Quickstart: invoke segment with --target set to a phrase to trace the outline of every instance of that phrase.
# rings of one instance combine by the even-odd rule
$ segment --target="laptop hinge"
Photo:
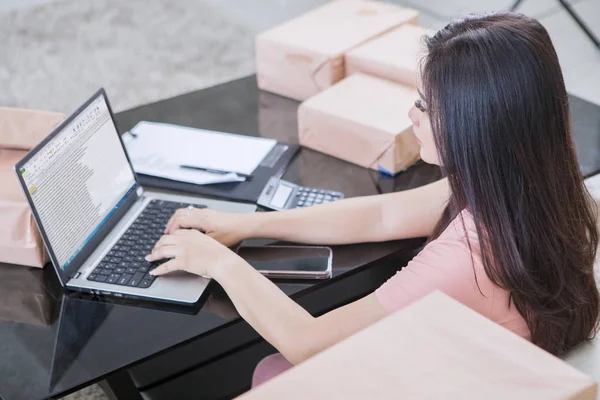
[[[139,186],[138,185],[137,192],[136,190],[138,197],[142,197],[142,196],[144,192],[144,191],[143,187]]]

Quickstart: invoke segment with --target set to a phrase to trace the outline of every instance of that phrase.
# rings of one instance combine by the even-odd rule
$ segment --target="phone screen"
[[[264,273],[272,273],[272,275],[287,275],[316,277],[320,274],[326,273],[330,271],[330,266],[331,250],[326,247],[307,247],[285,246],[268,246],[264,247],[243,247],[238,250],[238,254],[257,270]]]

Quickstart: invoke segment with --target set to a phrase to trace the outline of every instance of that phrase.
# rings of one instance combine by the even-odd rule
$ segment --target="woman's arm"
[[[216,279],[225,290],[240,314],[257,332],[275,347],[291,362],[295,364],[304,360],[386,316],[386,312],[373,294],[316,318],[294,302],[270,281],[261,275],[241,258],[219,243],[206,223],[199,228],[206,230],[207,236],[195,230],[183,230],[179,227],[198,227],[181,221],[171,221],[167,231],[172,234],[160,238],[148,261],[170,258],[174,259],[158,267],[152,274],[161,275],[177,269]],[[273,213],[258,213],[245,216],[235,216],[235,220],[248,229],[245,237],[267,237],[299,242],[335,244],[396,239],[426,236],[430,234],[442,213],[450,193],[446,179],[420,188],[392,194],[345,200],[312,208]]]
[[[297,364],[381,319],[387,315],[374,294],[369,295],[359,300],[330,312],[316,319],[291,299],[269,280],[258,273],[250,265],[240,262],[218,270],[215,278],[225,290],[240,314],[260,335],[277,349],[291,364]]]
[[[273,283],[263,276],[237,255],[213,239],[194,230],[178,230],[174,234],[162,237],[147,260],[151,261],[166,258],[174,258],[151,271],[152,275],[161,275],[176,270],[182,270],[215,279],[224,289],[239,313],[256,331],[286,357],[291,362],[295,364],[304,360],[384,317],[386,313],[373,294],[316,319],[292,300]]]
[[[209,210],[195,210],[192,216],[187,216],[187,210],[178,211],[169,223],[166,232],[170,233],[180,228],[194,228],[202,230],[227,246],[248,238],[268,238],[301,243],[318,244],[344,244],[364,242],[373,242],[429,236],[441,216],[450,194],[447,178],[438,181],[418,188],[390,194],[353,198],[312,207],[277,212],[236,215],[220,213]]]
[[[372,242],[428,236],[441,216],[449,194],[448,180],[444,179],[428,185],[410,190],[394,193],[348,199],[319,206],[265,214],[257,213],[251,216],[255,218],[253,237],[265,237],[288,241],[316,244],[344,244],[364,242]]]

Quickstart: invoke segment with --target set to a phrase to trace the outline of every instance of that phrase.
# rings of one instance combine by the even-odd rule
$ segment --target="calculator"
[[[307,207],[314,205],[327,203],[338,200],[343,199],[344,195],[339,192],[309,187],[300,186],[287,181],[272,177],[267,184],[260,195],[257,203],[262,207],[273,210],[282,210]]]

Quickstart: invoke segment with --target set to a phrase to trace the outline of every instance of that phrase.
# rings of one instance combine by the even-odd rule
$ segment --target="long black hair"
[[[482,261],[486,273],[493,283],[509,291],[511,303],[524,318],[530,330],[532,342],[554,354],[563,353],[581,341],[594,335],[597,328],[600,298],[594,277],[593,267],[598,239],[595,207],[584,185],[571,134],[568,98],[557,56],[547,31],[539,22],[518,13],[497,12],[455,20],[433,36],[424,38],[429,51],[421,66],[422,90],[444,174],[448,177],[452,193],[449,203],[432,237],[436,238],[463,209],[469,210],[473,216],[480,243]]]

